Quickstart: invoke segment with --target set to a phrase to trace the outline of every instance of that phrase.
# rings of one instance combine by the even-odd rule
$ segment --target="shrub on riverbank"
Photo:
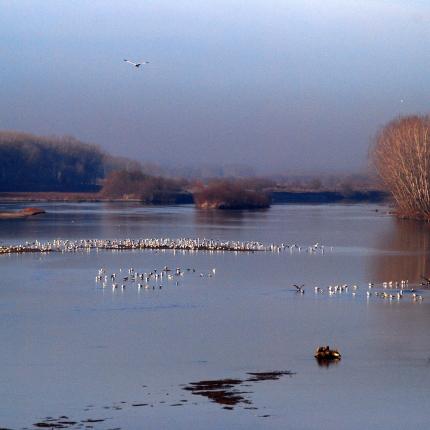
[[[185,189],[187,182],[183,180],[158,177],[147,175],[138,170],[131,171],[125,170],[111,172],[104,182],[101,194],[104,198],[121,199],[137,199],[147,204],[166,204],[181,203],[181,198],[186,198],[186,193]]]

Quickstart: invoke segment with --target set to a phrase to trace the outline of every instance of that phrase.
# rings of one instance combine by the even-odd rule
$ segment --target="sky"
[[[187,166],[241,164],[252,166],[260,173],[360,172],[367,168],[369,146],[377,131],[390,120],[400,115],[429,113],[430,96],[430,2],[414,0],[180,0],[0,0],[0,129],[25,131],[45,135],[72,135],[82,141],[99,144],[106,151],[148,163]],[[146,60],[151,63],[138,70],[124,62],[125,58],[135,61]]]

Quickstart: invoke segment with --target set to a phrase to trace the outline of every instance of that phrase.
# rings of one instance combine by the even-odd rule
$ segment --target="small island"
[[[199,208],[206,209],[241,210],[248,210],[269,208],[271,203],[271,198],[269,193],[255,183],[251,184],[250,181],[232,181],[221,180],[214,181],[206,185],[198,187],[193,193],[195,205]]]

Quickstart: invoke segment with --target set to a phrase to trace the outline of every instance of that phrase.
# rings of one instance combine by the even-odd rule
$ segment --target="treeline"
[[[129,170],[124,169],[111,172],[104,181],[101,194],[104,198],[113,199],[137,199],[147,204],[176,204],[193,203],[192,195],[186,191],[189,184],[186,180],[166,178],[146,174],[142,171],[137,169]]]
[[[100,194],[103,198],[127,200],[128,199],[139,200],[146,204],[180,204],[195,203],[199,208],[233,209],[252,209],[269,207],[271,202],[270,190],[275,184],[271,181],[257,178],[228,180],[213,179],[204,183],[200,181],[191,181],[183,179],[175,179],[149,175],[140,170],[118,170],[110,173],[105,180]]]
[[[99,180],[104,177],[105,173],[106,154],[96,146],[82,143],[72,137],[42,137],[26,133],[8,132],[0,132],[0,191],[95,191],[99,189]]]
[[[198,207],[234,209],[269,207],[273,195],[275,202],[285,201],[285,195],[279,200],[281,193],[291,193],[333,192],[348,198],[380,188],[374,178],[360,175],[304,176],[273,176],[273,180],[245,177],[239,166],[233,166],[230,172],[232,176],[227,179],[205,179],[200,181],[195,178],[181,179],[175,178],[173,171],[163,174],[154,166],[142,164],[126,158],[114,157],[100,149],[97,145],[85,144],[72,137],[43,137],[25,133],[0,131],[0,191],[4,193],[25,192],[39,192],[84,193],[94,199],[139,200],[147,204],[182,204],[195,202]],[[387,130],[380,136],[375,154],[377,165],[385,184],[396,186],[395,201],[406,201],[411,207],[402,206],[404,213],[418,212],[418,208],[411,204],[419,198],[426,211],[426,217],[430,219],[428,179],[426,175],[429,156],[421,157],[428,146],[417,145],[413,148],[418,156],[403,156],[401,145],[392,150],[394,132],[389,134]],[[398,126],[408,135],[402,140],[407,140],[409,131],[413,128],[415,141],[422,140],[421,135],[427,136],[428,118],[408,122],[406,127],[403,122],[390,125],[390,130]],[[402,175],[399,159],[410,161],[410,171],[420,171],[420,186],[411,185],[405,180],[413,175]],[[399,185],[393,182],[394,177],[407,178]],[[393,162],[386,154],[399,156]],[[416,195],[409,199],[413,189]],[[391,177],[387,172],[394,172]],[[81,195],[75,198],[86,198]]]
[[[4,131],[0,131],[0,191],[7,192],[59,191],[64,192],[98,192],[102,186],[102,181],[110,172],[122,169],[131,170],[140,168],[140,164],[125,158],[112,156],[103,151],[96,145],[83,143],[72,137],[53,137],[39,136],[27,133]]]
[[[276,176],[274,179],[276,182],[276,188],[278,191],[299,192],[337,192],[346,195],[361,192],[366,192],[376,190],[382,190],[383,186],[377,176],[374,173],[370,172],[366,174],[322,174],[309,176],[303,175]]]

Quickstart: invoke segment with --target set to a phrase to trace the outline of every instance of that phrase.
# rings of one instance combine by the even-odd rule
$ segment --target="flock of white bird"
[[[110,287],[113,291],[118,289],[123,291],[128,287],[132,287],[138,290],[157,289],[162,289],[164,285],[173,284],[178,286],[181,278],[188,274],[196,274],[196,268],[187,268],[185,269],[178,267],[174,269],[164,266],[163,269],[153,269],[147,272],[141,272],[137,271],[133,268],[125,269],[119,269],[118,273],[114,272],[109,272],[104,268],[99,269],[95,278],[96,283],[104,289]],[[328,296],[343,295],[349,294],[354,298],[359,291],[364,291],[368,300],[372,296],[391,301],[395,300],[399,301],[407,297],[414,302],[422,302],[425,298],[418,292],[430,288],[430,280],[423,278],[426,281],[419,284],[410,285],[408,280],[392,281],[385,281],[378,284],[372,283],[368,283],[367,287],[361,288],[356,284],[351,285],[345,284],[330,285],[326,287],[314,286],[313,290],[316,295],[328,294]],[[297,294],[303,295],[307,290],[304,284],[301,285],[293,284],[294,290]],[[200,272],[199,277],[213,277],[216,273],[216,268],[212,268],[208,273]]]
[[[167,265],[162,270],[154,269],[149,272],[137,272],[134,268],[130,268],[127,270],[120,269],[118,273],[108,273],[105,268],[100,268],[95,278],[96,283],[100,285],[103,289],[109,287],[113,290],[119,289],[124,290],[129,286],[137,288],[137,290],[146,289],[161,289],[168,283],[174,283],[177,287],[181,278],[187,273],[196,273],[196,269],[192,268],[183,269],[178,267],[174,269],[170,269]],[[212,268],[207,274],[202,272],[198,275],[201,277],[213,277],[216,273],[216,268]]]
[[[312,254],[319,253],[324,254],[326,247],[318,243],[308,246],[302,246],[295,244],[277,244],[273,243],[267,244],[257,241],[225,241],[212,239],[188,238],[143,238],[141,239],[94,239],[66,240],[56,239],[52,241],[44,242],[37,241],[14,245],[7,245],[0,246],[0,254],[7,254],[33,252],[72,252],[98,250],[112,250],[116,251],[127,250],[143,250],[147,249],[156,250],[191,251],[222,251],[245,252],[276,252],[290,251],[290,253],[304,251]],[[327,248],[332,251],[333,247]]]
[[[426,281],[419,284],[409,285],[409,280],[402,280],[398,281],[385,281],[379,284],[369,283],[365,289],[365,294],[368,299],[372,296],[391,301],[395,300],[399,301],[405,297],[409,297],[413,302],[422,302],[424,299],[423,294],[419,294],[420,290],[430,286],[430,282]],[[355,297],[360,289],[358,285],[339,284],[337,285],[330,285],[326,288],[317,286],[313,287],[314,294],[327,294],[331,296],[343,294],[349,294],[354,297]],[[306,289],[303,283],[302,285],[293,284],[294,290],[292,290],[299,294],[305,294]]]

